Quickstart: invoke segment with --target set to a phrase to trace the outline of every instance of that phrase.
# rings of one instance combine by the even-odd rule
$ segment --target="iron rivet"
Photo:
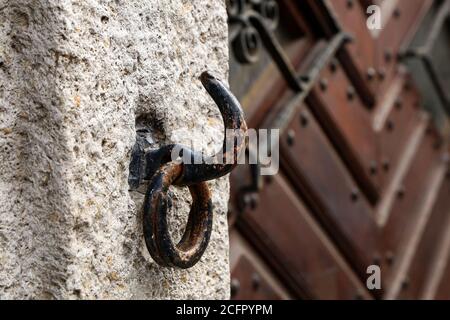
[[[301,113],[300,118],[300,122],[302,127],[306,127],[308,124],[308,117],[303,113]]]
[[[390,161],[388,159],[384,159],[382,164],[383,168],[383,170],[387,172],[388,170],[389,172],[390,166]]]
[[[399,199],[403,199],[405,195],[405,190],[404,186],[400,186],[397,190],[397,198]]]
[[[380,266],[381,262],[381,259],[379,255],[377,254],[375,254],[373,258],[373,264],[379,266]]]
[[[401,110],[403,105],[403,104],[400,98],[397,98],[395,102],[395,107],[397,110]]]
[[[393,55],[392,49],[389,48],[385,50],[385,55],[384,53],[385,60],[388,64],[389,63],[392,61]]]
[[[410,91],[412,86],[410,81],[408,81],[404,84],[403,89],[406,91]]]
[[[353,1],[354,0],[347,0],[347,7],[348,9],[352,9],[354,4]]]
[[[347,90],[347,96],[348,100],[352,101],[354,99],[355,95],[355,90],[353,86],[349,86]]]
[[[410,282],[409,277],[405,277],[402,282],[401,287],[402,290],[404,290],[408,289]]]
[[[333,58],[330,63],[330,69],[332,73],[335,73],[337,69],[338,65],[338,63],[336,59],[334,58]]]
[[[378,76],[381,81],[383,81],[385,79],[386,73],[386,72],[384,68],[380,68],[378,71]]]
[[[393,252],[391,251],[387,251],[386,254],[385,259],[386,257],[386,261],[389,266],[392,266],[395,260],[395,256]]]
[[[388,131],[393,131],[395,126],[394,127],[394,123],[393,121],[389,119],[386,124],[386,127]]]
[[[252,276],[252,285],[254,290],[256,290],[260,287],[261,283],[261,279],[259,275],[257,273],[253,273]]]
[[[354,203],[355,202],[359,199],[359,191],[356,189],[354,189],[351,193],[351,199]]]
[[[248,193],[244,195],[244,204],[246,208],[250,208],[251,210],[255,210],[258,204],[258,200],[259,200],[256,194]]]
[[[357,292],[354,296],[354,300],[363,300],[364,298],[363,294],[361,292]]]
[[[377,168],[378,166],[376,161],[372,161],[370,165],[370,174],[372,175],[376,175],[378,170]]]
[[[325,79],[321,79],[319,84],[322,91],[326,91],[328,87],[328,81]]]
[[[253,193],[251,196],[250,206],[251,210],[255,210],[257,207],[259,203],[259,197],[257,193]]]
[[[289,146],[292,146],[294,143],[295,137],[295,133],[292,129],[288,131],[287,136],[287,142]]]
[[[369,69],[368,67],[367,74],[367,79],[370,81],[372,81],[376,75],[376,70],[374,68],[370,67]]]
[[[240,287],[240,283],[238,279],[234,278],[231,281],[231,297],[236,296],[239,291]]]

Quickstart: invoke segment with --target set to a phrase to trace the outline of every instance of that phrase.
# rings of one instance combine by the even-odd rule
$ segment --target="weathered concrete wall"
[[[159,267],[148,257],[143,240],[139,209],[142,204],[142,197],[129,194],[127,181],[129,158],[135,135],[135,120],[138,116],[152,126],[156,143],[202,141],[211,149],[221,146],[222,125],[219,112],[197,79],[201,72],[207,69],[226,80],[228,60],[226,12],[223,0],[134,0],[130,1],[116,0],[0,0],[0,298],[149,298],[229,298],[228,243],[226,209],[228,194],[228,178],[211,183],[215,218],[211,243],[202,260],[190,270],[178,270]],[[170,217],[175,236],[180,236],[188,211],[190,198],[187,189],[173,189],[174,206]]]

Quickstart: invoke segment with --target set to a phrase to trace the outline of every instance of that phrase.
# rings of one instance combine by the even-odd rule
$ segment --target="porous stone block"
[[[174,142],[201,145],[212,152],[221,146],[223,126],[219,112],[198,79],[202,71],[209,70],[222,79],[227,79],[228,58],[226,10],[224,1],[149,0],[143,1],[104,0],[0,0],[0,298],[39,299],[164,299],[229,298],[228,236],[226,211],[229,189],[227,177],[211,182],[214,210],[214,226],[210,244],[204,256],[196,266],[187,270],[160,267],[152,261],[144,245],[140,210],[143,200],[141,196],[129,192],[127,179],[131,148],[134,144],[136,122],[151,129],[155,145]],[[189,211],[190,196],[187,189],[172,188],[173,204],[169,217],[174,238],[180,237]]]

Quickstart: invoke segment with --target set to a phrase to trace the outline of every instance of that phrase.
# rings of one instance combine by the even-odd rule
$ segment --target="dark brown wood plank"
[[[233,270],[231,276],[231,296],[232,300],[281,300],[281,296],[271,286],[265,278],[256,268],[246,256],[241,256]]]
[[[442,274],[442,278],[440,279],[440,283],[438,287],[437,288],[436,292],[433,296],[433,299],[440,300],[450,300],[450,255],[449,257],[446,266],[446,267]]]
[[[323,69],[321,73],[320,80],[314,89],[312,93],[307,99],[312,111],[317,117],[322,126],[345,162],[348,169],[371,201],[375,203],[379,196],[378,175],[378,167],[376,149],[376,139],[374,131],[372,127],[372,121],[370,113],[364,106],[360,98],[353,87],[339,63],[335,60],[332,64]]]
[[[384,1],[381,6],[383,9],[381,14],[383,21],[382,29],[374,34],[376,42],[376,48],[375,57],[376,65],[379,81],[379,85],[377,95],[382,96],[391,85],[391,83],[398,71],[397,59],[400,49],[408,43],[418,28],[422,19],[432,4],[433,0],[398,0],[394,1]]]
[[[405,154],[405,150],[414,132],[420,124],[423,117],[420,108],[420,97],[409,76],[402,73],[393,82],[389,92],[377,107],[374,122],[374,127],[378,136],[377,147],[379,171],[380,187],[382,189],[386,188],[391,181],[398,169],[399,162]]]
[[[371,107],[375,104],[374,90],[376,85],[375,76],[368,77],[368,74],[373,74],[375,63],[374,55],[375,53],[374,42],[366,26],[364,15],[358,2],[352,1],[351,7],[347,4],[351,1],[338,0],[334,1],[318,0],[307,0],[303,3],[298,5],[307,10],[315,17],[314,24],[318,26],[315,29],[318,34],[323,34],[329,39],[342,30],[353,36],[351,41],[341,48],[337,54],[337,56],[344,67],[346,72],[356,89],[359,93],[366,106]]]
[[[330,6],[344,30],[352,36],[353,40],[347,45],[348,55],[343,56],[343,62],[351,71],[353,64],[358,75],[355,79],[359,82],[364,82],[370,91],[371,95],[374,95],[376,86],[375,61],[375,42],[366,24],[367,18],[365,14],[365,8],[358,1],[338,0],[328,1]]]
[[[450,231],[448,227],[450,220],[450,177],[443,177],[441,187],[431,211],[430,217],[421,237],[420,243],[410,264],[408,274],[409,284],[403,287],[397,298],[400,299],[420,299],[423,291],[426,286],[428,279],[433,277],[434,266],[441,258],[438,256],[440,244],[444,241],[445,234]]]
[[[300,298],[319,299],[353,299],[358,297],[370,298],[355,275],[311,216],[300,200],[291,189],[283,177],[279,175],[273,178],[260,193],[258,207],[245,211],[239,221],[240,228],[249,239],[256,244],[260,252],[272,266],[276,268],[280,277],[284,278],[286,286],[290,287]]]
[[[288,130],[281,137],[281,143],[282,164],[288,171],[293,183],[305,197],[308,203],[313,209],[320,221],[324,224],[346,254],[354,263],[356,268],[363,274],[367,266],[372,264],[372,260],[377,251],[376,243],[378,230],[369,204],[346,169],[344,165],[314,118],[303,104],[293,119]]]
[[[406,273],[410,263],[412,255],[415,254],[418,242],[428,215],[445,172],[445,165],[442,160],[443,156],[442,146],[438,148],[438,138],[432,130],[427,130],[417,150],[412,164],[397,188],[393,205],[382,230],[382,240],[383,252],[385,256],[391,256],[391,263],[387,262],[383,265],[385,285],[389,296],[395,296],[400,286],[406,286],[408,281]]]

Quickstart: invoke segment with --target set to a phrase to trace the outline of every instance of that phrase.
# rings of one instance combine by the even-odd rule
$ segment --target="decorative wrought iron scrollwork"
[[[148,181],[143,208],[143,228],[146,245],[149,252],[158,265],[183,268],[190,268],[199,261],[208,245],[212,229],[213,213],[210,191],[205,181],[219,178],[231,172],[237,164],[241,151],[245,150],[247,142],[246,136],[247,128],[240,104],[230,91],[217,79],[208,72],[204,72],[201,77],[202,84],[219,108],[224,122],[225,129],[229,129],[224,136],[223,149],[214,156],[208,157],[185,146],[174,144],[166,145],[156,149],[151,148],[145,138],[145,134],[138,132],[136,144],[133,149],[130,165],[129,185],[131,190],[137,190],[143,182]],[[167,191],[171,185],[188,187],[193,200],[184,234],[178,244],[174,244],[168,231],[167,212],[170,199]],[[183,161],[175,161],[172,156],[174,151],[182,157]]]
[[[255,16],[259,17],[264,23],[267,28],[271,31],[275,30],[278,25],[279,17],[279,11],[278,4],[273,0],[227,0],[227,11],[230,25],[234,28],[234,32],[232,32],[230,38],[232,47],[236,58],[240,63],[247,64],[256,62],[258,59],[258,54],[261,47],[261,38],[259,33],[251,22],[250,17]]]

